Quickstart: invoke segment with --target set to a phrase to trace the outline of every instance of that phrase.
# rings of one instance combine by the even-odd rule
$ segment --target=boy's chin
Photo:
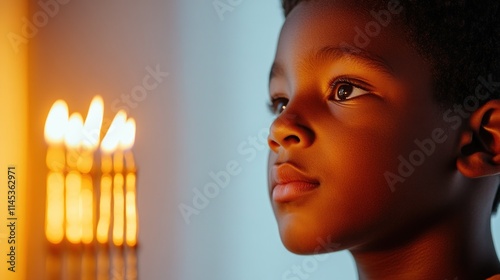
[[[286,249],[291,252],[300,255],[310,255],[326,253],[338,251],[345,249],[340,242],[338,242],[332,234],[323,234],[312,228],[293,228],[280,226],[280,234],[281,240]]]

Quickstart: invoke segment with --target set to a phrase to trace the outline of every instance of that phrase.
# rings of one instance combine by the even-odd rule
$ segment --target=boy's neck
[[[495,250],[492,238],[490,224],[491,218],[483,213],[478,213],[476,209],[468,209],[464,207],[453,214],[443,218],[410,237],[401,238],[404,233],[391,239],[393,240],[400,239],[399,245],[385,246],[380,246],[376,249],[356,249],[351,251],[356,262],[360,280],[422,279],[460,280],[465,279],[485,279],[495,274],[500,274],[500,265]]]

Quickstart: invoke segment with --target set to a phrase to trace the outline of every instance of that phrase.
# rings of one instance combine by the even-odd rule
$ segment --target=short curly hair
[[[494,0],[432,0],[428,1],[410,0],[398,0],[403,9],[397,19],[406,26],[405,30],[409,42],[431,66],[436,100],[445,108],[454,104],[462,104],[467,97],[475,93],[481,79],[485,80],[500,81],[500,1]],[[312,0],[282,0],[282,6],[286,17],[299,3]],[[372,9],[381,9],[387,6],[388,1],[356,0],[361,4],[367,4]],[[500,87],[490,86],[488,96],[484,101],[500,98]],[[493,212],[497,212],[500,202],[500,187],[496,195]]]

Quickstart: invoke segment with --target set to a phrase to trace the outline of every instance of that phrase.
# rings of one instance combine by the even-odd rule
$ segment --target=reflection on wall
[[[26,48],[17,48],[18,44],[22,44],[22,24],[21,19],[25,16],[27,9],[26,1],[9,0],[0,2],[0,33],[2,37],[0,41],[0,128],[1,132],[0,140],[0,196],[0,279],[25,279],[27,262],[26,263],[27,241],[26,236],[27,230],[26,201],[29,173],[27,167],[27,54]]]

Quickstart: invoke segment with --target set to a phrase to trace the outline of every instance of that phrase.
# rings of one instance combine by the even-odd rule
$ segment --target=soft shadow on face
[[[402,238],[401,232],[408,232],[409,227],[421,221],[432,222],[438,212],[452,202],[457,193],[446,183],[456,174],[450,160],[455,152],[451,146],[442,142],[448,139],[455,139],[455,131],[450,131],[442,117],[442,113],[432,94],[430,68],[407,43],[398,20],[398,13],[403,7],[388,7],[385,11],[353,6],[347,1],[307,1],[299,4],[287,18],[281,33],[270,81],[270,96],[277,110],[285,107],[272,124],[269,139],[271,151],[269,157],[269,192],[283,243],[292,252],[306,254],[345,249],[359,249],[377,246],[381,243]],[[416,142],[434,146],[433,152],[416,161],[417,165],[411,175],[398,174],[402,161],[410,161],[409,157],[420,147]],[[388,172],[401,177],[396,183],[387,179]],[[431,137],[440,132],[437,142]]]

